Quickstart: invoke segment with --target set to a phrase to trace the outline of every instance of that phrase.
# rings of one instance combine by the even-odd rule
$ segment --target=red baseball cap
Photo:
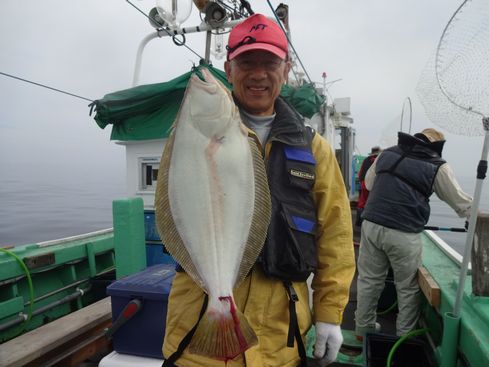
[[[288,42],[284,32],[278,24],[261,14],[254,14],[235,26],[230,33],[227,47],[228,53],[227,58],[230,60],[243,53],[252,50],[262,50],[270,52],[282,59],[285,59],[288,52]]]

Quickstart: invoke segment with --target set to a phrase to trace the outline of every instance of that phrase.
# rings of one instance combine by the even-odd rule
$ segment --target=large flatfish
[[[190,78],[174,127],[161,159],[155,203],[157,227],[166,248],[173,257],[193,279],[209,296],[208,307],[197,328],[189,346],[189,352],[221,360],[231,359],[257,343],[257,337],[243,314],[237,309],[233,297],[233,290],[247,275],[262,249],[270,219],[271,208],[269,191],[263,159],[255,142],[248,136],[230,92],[205,68],[201,68],[202,79],[194,73]]]

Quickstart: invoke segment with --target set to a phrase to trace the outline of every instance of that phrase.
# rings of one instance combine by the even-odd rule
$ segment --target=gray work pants
[[[419,318],[419,299],[420,291],[417,279],[417,271],[421,263],[422,246],[421,235],[414,233],[408,233],[392,229],[365,220],[362,222],[360,248],[357,264],[358,271],[357,288],[357,309],[355,313],[356,329],[356,335],[363,335],[367,332],[375,332],[376,313],[378,301],[385,284],[385,279],[390,266],[392,267],[397,294],[399,311],[396,322],[396,335],[403,335],[414,329]]]

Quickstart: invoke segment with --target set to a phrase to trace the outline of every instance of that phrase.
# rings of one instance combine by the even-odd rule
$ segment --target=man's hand
[[[318,366],[323,367],[328,365],[336,360],[337,354],[343,342],[343,338],[340,326],[328,323],[320,322],[316,322],[315,326],[316,330],[316,342],[314,348],[314,356],[317,360]]]

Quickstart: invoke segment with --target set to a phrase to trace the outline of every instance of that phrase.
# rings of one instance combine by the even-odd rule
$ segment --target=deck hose
[[[391,365],[393,356],[395,352],[398,348],[405,340],[418,335],[426,333],[431,329],[425,328],[423,329],[417,329],[410,332],[404,335],[396,341],[396,342],[391,349],[388,355],[386,366],[386,367],[390,367]]]
[[[386,309],[381,311],[379,311],[378,310],[377,315],[383,315],[387,314],[393,310],[394,310],[397,305],[397,299],[393,304]]]
[[[31,275],[28,269],[22,260],[14,253],[5,249],[1,248],[0,247],[0,252],[2,252],[10,256],[14,257],[14,258],[18,263],[23,270],[27,278],[29,290],[30,304],[29,302],[28,314],[26,319],[21,330],[21,332],[23,331],[31,319],[33,310],[34,298],[34,293]]]

